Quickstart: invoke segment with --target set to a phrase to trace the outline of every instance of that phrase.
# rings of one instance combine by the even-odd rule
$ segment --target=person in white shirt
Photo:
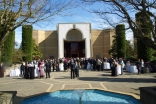
[[[130,63],[129,59],[126,63],[126,70],[129,71]]]
[[[121,66],[121,76],[123,74],[123,70],[125,66],[125,65],[122,58],[119,59],[119,63]]]
[[[143,71],[144,67],[144,62],[142,58],[140,64],[141,69],[141,73],[144,74],[144,69]]]

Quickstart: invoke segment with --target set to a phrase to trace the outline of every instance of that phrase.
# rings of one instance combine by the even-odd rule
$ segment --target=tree
[[[117,25],[116,28],[116,36],[117,50],[117,57],[120,58],[126,58],[126,42],[125,29],[125,25],[123,24],[119,24],[121,25]]]
[[[154,58],[156,59],[156,50],[154,50],[153,53]]]
[[[129,40],[126,40],[126,58],[137,58],[137,53],[135,44],[134,47]],[[113,42],[113,43],[110,50],[109,49],[109,53],[112,57],[116,58],[114,57],[117,57],[117,44],[116,40],[117,42],[116,37],[115,35]]]
[[[21,45],[23,53],[27,56],[23,57],[23,60],[28,62],[32,61],[32,35],[33,27],[30,25],[26,25],[22,27],[22,41]]]
[[[77,5],[76,1],[70,0],[2,0],[0,3],[0,40],[0,51],[3,44],[8,35],[17,28],[26,24],[32,25],[33,24],[37,22],[49,19],[53,19],[51,18],[58,15],[68,15],[68,13],[64,11],[66,11],[76,6]]]
[[[138,25],[140,28],[142,32],[145,32],[143,33],[147,36],[145,37],[151,38],[151,33],[150,29],[152,25],[151,20],[150,22],[150,17],[146,15],[145,16],[145,12],[139,12],[135,14],[136,18],[136,23],[138,23]],[[139,59],[143,59],[145,61],[150,61],[152,58],[152,49],[143,42],[141,41],[143,40],[137,39],[137,47],[138,57]],[[140,34],[140,32],[137,33]]]
[[[39,59],[43,56],[42,55],[40,51],[39,47],[36,43],[34,39],[32,41],[32,57],[33,55],[32,59]]]
[[[15,53],[13,57],[13,63],[21,63],[23,61],[23,57],[27,56],[23,53],[22,48],[18,48],[20,49],[15,49],[14,52]]]
[[[116,36],[114,36],[114,39],[112,43],[113,43],[110,50],[109,51],[109,55],[110,55],[115,58],[117,57],[117,47]]]
[[[1,61],[5,63],[5,64],[9,66],[12,65],[12,61],[14,54],[14,48],[15,36],[15,32],[11,32],[10,34],[5,41],[3,46],[2,49],[1,54],[2,58],[1,56]]]
[[[40,51],[39,47],[36,43],[34,39],[32,37],[32,30],[33,30],[31,25],[26,25],[22,27],[22,42],[21,46],[22,50],[25,55],[24,57],[23,55],[23,61],[32,61],[32,59],[37,59],[42,57],[42,55]]]
[[[127,23],[128,23],[128,25],[127,29],[129,29],[129,28],[133,31],[134,37],[139,39],[148,46],[154,49],[156,49],[156,13],[155,15],[156,7],[156,0],[83,0],[84,2],[91,3],[97,3],[104,4],[103,9],[99,9],[98,7],[92,9],[91,12],[96,14],[101,17],[101,18],[112,26],[116,27],[116,24]],[[151,32],[151,36],[152,38],[146,36],[146,35],[138,25],[136,22],[135,18],[135,14],[138,12],[144,12],[145,17],[150,17],[150,21],[152,24],[149,28]],[[111,17],[115,18],[116,23],[114,22],[113,24]],[[138,33],[139,31],[139,35]]]
[[[132,41],[126,40],[126,58],[135,58],[136,60],[137,56],[137,49],[135,48],[137,48],[135,44],[134,45],[130,42]]]

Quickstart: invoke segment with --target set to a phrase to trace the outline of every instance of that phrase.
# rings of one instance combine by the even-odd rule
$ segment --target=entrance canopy
[[[84,40],[85,42],[85,47],[84,51],[85,51],[84,53],[86,58],[92,57],[91,56],[91,41],[90,43],[91,37],[91,27],[90,23],[59,23],[58,26],[58,30],[57,28],[58,32],[58,58],[62,58],[65,57],[64,54],[64,47],[65,49],[64,45],[65,47],[64,43],[65,45],[64,41],[70,41],[75,42]],[[71,55],[75,55],[77,54],[73,54]]]

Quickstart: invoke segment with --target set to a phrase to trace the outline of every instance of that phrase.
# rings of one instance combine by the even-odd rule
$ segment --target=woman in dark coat
[[[29,68],[28,64],[29,66],[28,61],[25,66],[25,69],[24,78],[27,79],[29,78]]]
[[[66,58],[64,61],[64,71],[66,71],[68,66],[68,62]]]
[[[117,76],[117,71],[116,66],[117,68],[117,63],[114,59],[111,65],[111,72],[112,70],[111,75],[113,76]]]

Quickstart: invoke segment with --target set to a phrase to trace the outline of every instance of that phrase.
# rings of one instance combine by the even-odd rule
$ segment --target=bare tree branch
[[[67,12],[67,11],[73,8],[78,6],[78,4],[77,0],[1,0],[0,3],[0,50],[2,46],[5,39],[9,34],[9,33],[13,31],[17,28],[23,25],[28,24],[33,24],[38,22],[41,21],[52,18],[55,16],[60,15],[64,16],[69,14],[71,14]]]
[[[135,37],[136,38],[140,39],[147,45],[154,49],[156,49],[156,13],[154,13],[156,10],[156,0],[80,0],[86,3],[98,3],[106,5],[107,8],[100,8],[103,10],[100,10],[96,8],[91,9],[91,12],[96,14],[105,21],[109,24],[114,27],[112,24],[118,24],[122,22],[123,23],[128,23],[129,27],[126,28],[130,28],[132,30]],[[137,13],[140,12],[144,12],[147,17],[149,16],[151,20],[144,23],[151,23],[152,27],[151,25],[149,28],[151,32],[151,37],[146,35],[142,30],[140,27],[138,21],[136,24],[135,15]],[[111,21],[110,17],[117,18],[115,23],[112,21]],[[112,15],[108,17],[108,15]],[[138,33],[139,31],[139,35]]]

